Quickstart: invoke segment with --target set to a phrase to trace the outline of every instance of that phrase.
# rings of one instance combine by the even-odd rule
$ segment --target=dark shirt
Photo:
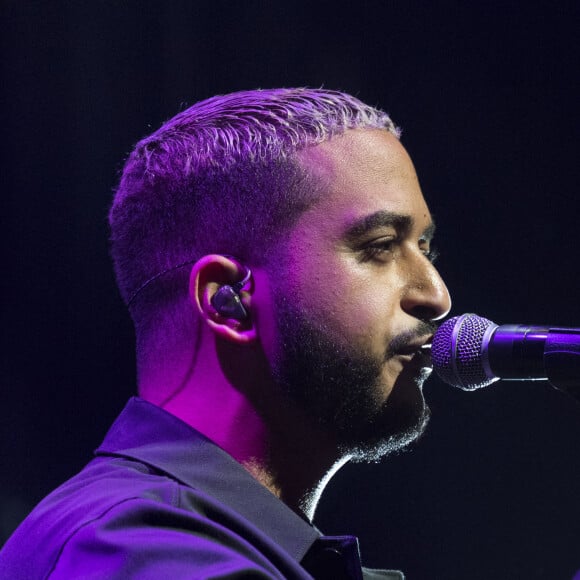
[[[357,539],[351,536],[325,537],[261,485],[235,460],[215,444],[169,413],[138,398],[133,398],[113,425],[92,461],[77,475],[57,489],[38,505],[8,541],[0,553],[0,579],[40,579],[104,578],[108,579],[257,578],[298,579],[315,578],[381,578],[402,579],[400,572],[361,569]]]

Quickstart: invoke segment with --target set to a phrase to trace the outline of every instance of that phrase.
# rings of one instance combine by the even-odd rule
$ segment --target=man
[[[348,460],[375,460],[419,437],[429,417],[421,389],[430,369],[424,351],[434,330],[433,322],[450,310],[449,293],[431,262],[434,226],[411,163],[388,116],[345,94],[321,90],[283,89],[237,93],[201,102],[178,115],[137,145],[127,162],[111,210],[112,253],[121,294],[128,305],[136,328],[139,398],[130,401],[87,467],[38,505],[8,543],[0,557],[0,576],[18,578],[323,578],[402,577],[397,572],[361,570],[355,537],[324,538],[311,523],[320,494],[336,470]]]

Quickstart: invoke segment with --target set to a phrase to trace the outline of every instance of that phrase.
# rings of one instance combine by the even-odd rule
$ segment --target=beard
[[[422,393],[422,385],[431,372],[428,368],[419,368],[415,365],[405,365],[386,400],[383,373],[384,364],[412,339],[433,332],[433,326],[422,321],[412,331],[396,336],[385,348],[384,356],[374,356],[340,339],[323,323],[315,323],[297,308],[293,307],[283,295],[274,295],[278,314],[277,323],[281,342],[273,366],[274,378],[289,398],[303,410],[309,418],[335,438],[340,453],[356,462],[374,462],[418,439],[425,430],[430,414]]]

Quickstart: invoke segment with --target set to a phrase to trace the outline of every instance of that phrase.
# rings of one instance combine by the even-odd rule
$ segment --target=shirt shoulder
[[[230,509],[203,493],[183,485],[143,464],[123,458],[97,458],[86,466],[84,470],[45,498],[32,512],[0,552],[0,577],[18,579],[90,577],[109,578],[127,578],[192,577],[191,563],[196,561],[196,574],[209,578],[231,568],[255,578],[282,578],[276,569],[255,546],[251,533]]]

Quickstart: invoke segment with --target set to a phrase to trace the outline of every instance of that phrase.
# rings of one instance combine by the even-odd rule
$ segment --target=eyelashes
[[[431,263],[435,263],[439,257],[440,256],[440,252],[438,248],[435,246],[431,246],[428,252],[424,252],[424,254]]]
[[[389,254],[393,254],[396,242],[396,239],[385,239],[387,240],[376,241],[368,244],[361,249],[361,262],[367,262],[382,257],[387,258]]]
[[[374,241],[361,248],[359,261],[364,263],[374,260],[387,260],[394,255],[395,250],[398,246],[398,241],[395,237],[378,241]],[[435,246],[431,245],[428,250],[422,250],[422,252],[427,259],[432,263],[433,263],[439,258],[440,252]]]

